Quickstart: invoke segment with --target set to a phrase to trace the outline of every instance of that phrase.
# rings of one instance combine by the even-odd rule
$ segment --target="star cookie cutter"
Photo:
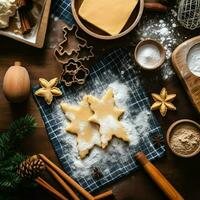
[[[63,65],[63,71],[61,75],[61,82],[62,82],[68,87],[72,85],[74,83],[76,83],[80,85],[84,84],[86,79],[89,74],[89,70],[83,66],[81,62],[77,61],[76,63],[74,60],[69,60],[71,61],[67,64]]]
[[[54,54],[58,62],[62,64],[66,64],[67,63],[72,59],[75,61],[85,61],[85,60],[89,61],[90,58],[94,57],[93,48],[93,46],[88,46],[87,41],[83,38],[79,36],[78,31],[79,30],[77,26],[75,25],[74,25],[70,28],[67,26],[63,28],[64,38],[64,40],[57,46],[59,47],[55,49]]]
[[[93,48],[92,46],[88,46],[87,44],[83,46],[81,50],[78,54],[77,59],[83,61],[87,60],[88,62],[90,59],[90,58],[94,57]]]

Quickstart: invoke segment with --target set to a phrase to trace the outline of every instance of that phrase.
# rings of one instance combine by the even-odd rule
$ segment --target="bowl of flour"
[[[200,126],[197,122],[187,119],[183,119],[175,122],[170,126],[167,132],[167,142],[171,150],[175,155],[186,158],[195,156],[196,155],[200,152]]]
[[[135,49],[134,56],[135,60],[139,66],[143,69],[148,70],[153,70],[159,68],[164,62],[166,57],[166,53],[164,48],[158,41],[151,39],[146,39],[138,43]]]
[[[195,45],[189,50],[189,52],[187,56],[187,64],[190,70],[195,76],[200,77],[200,43],[199,43]]]

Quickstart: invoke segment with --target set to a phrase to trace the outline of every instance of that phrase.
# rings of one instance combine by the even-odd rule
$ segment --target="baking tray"
[[[51,4],[51,0],[41,0],[41,5],[42,5],[39,12],[40,12],[36,25],[34,26],[32,32],[25,35],[22,35],[14,33],[15,28],[16,30],[14,23],[12,23],[12,27],[4,30],[2,28],[0,31],[0,35],[2,35],[13,39],[26,44],[33,46],[37,48],[42,48],[44,44],[45,38],[48,22]]]

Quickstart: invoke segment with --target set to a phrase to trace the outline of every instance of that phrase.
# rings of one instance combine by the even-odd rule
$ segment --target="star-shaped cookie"
[[[81,159],[83,159],[95,145],[101,147],[101,141],[100,134],[96,125],[92,123],[90,123],[88,119],[93,115],[93,113],[90,108],[87,100],[87,96],[85,96],[81,102],[80,101],[79,106],[75,106],[65,103],[61,103],[61,108],[67,118],[70,122],[71,123],[67,126],[66,131],[70,132],[77,135],[77,145],[79,153]]]
[[[51,104],[53,100],[53,96],[61,96],[62,94],[61,90],[58,88],[56,86],[58,82],[58,78],[51,79],[50,81],[45,80],[47,79],[41,78],[40,77],[39,82],[42,88],[38,89],[35,93],[36,96],[39,96],[44,97],[45,100],[48,105],[50,105]]]
[[[165,89],[167,88],[163,88],[160,93],[160,94],[153,93],[151,94],[154,101],[155,101],[151,107],[151,110],[160,110],[161,115],[164,117],[166,114],[168,109],[169,110],[176,110],[176,108],[171,102],[175,99],[176,95],[177,94],[168,94],[167,90]]]
[[[94,113],[94,115],[89,118],[89,121],[92,122],[96,123],[100,125],[99,131],[101,135],[102,148],[106,148],[109,142],[112,138],[114,136],[128,142],[129,140],[128,134],[127,134],[125,129],[122,124],[119,120],[120,116],[124,113],[124,110],[115,107],[115,103],[112,89],[109,89],[106,93],[104,97],[101,99],[92,96],[88,96],[88,101],[90,105],[90,107]]]

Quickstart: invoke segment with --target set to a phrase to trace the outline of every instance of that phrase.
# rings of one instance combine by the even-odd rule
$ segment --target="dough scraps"
[[[67,118],[71,123],[67,126],[66,131],[70,131],[69,132],[77,135],[77,146],[79,154],[81,159],[83,159],[95,145],[101,147],[101,141],[100,134],[98,130],[98,127],[94,124],[89,122],[89,118],[93,115],[93,113],[90,108],[87,100],[87,96],[85,96],[81,102],[80,101],[79,106],[75,106],[65,103],[61,103],[60,105],[62,110]]]
[[[118,138],[122,139],[124,141],[129,142],[129,138],[127,133],[125,129],[119,119],[125,111],[116,107],[115,106],[115,102],[114,98],[113,91],[112,89],[109,89],[106,93],[104,97],[101,99],[92,96],[88,96],[88,101],[90,105],[90,107],[94,113],[94,115],[89,118],[89,121],[92,122],[99,124],[100,128],[99,131],[101,135],[102,149],[106,148],[110,140],[112,140],[112,137],[115,136]]]

